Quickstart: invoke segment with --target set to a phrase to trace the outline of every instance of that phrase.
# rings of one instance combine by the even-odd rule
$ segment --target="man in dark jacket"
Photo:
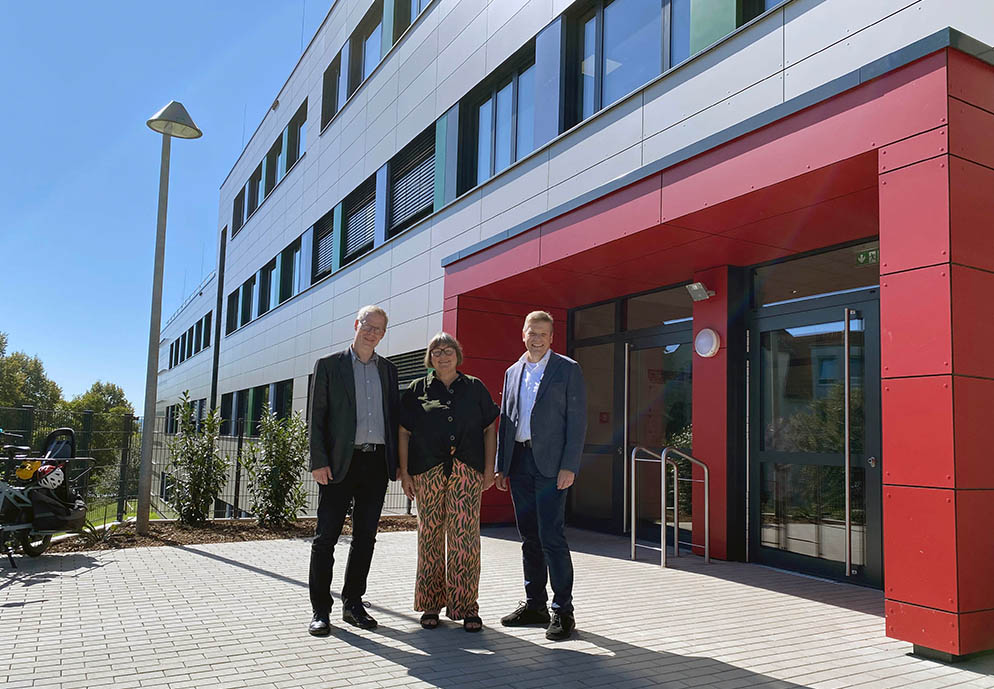
[[[553,318],[545,311],[534,311],[525,318],[522,338],[527,352],[506,371],[502,397],[495,482],[500,491],[510,487],[517,525],[521,538],[526,602],[501,620],[504,626],[548,625],[546,637],[552,641],[570,638],[575,625],[572,598],[573,570],[569,548],[564,531],[566,495],[579,470],[586,429],[586,391],[581,369],[577,362],[552,351]],[[552,615],[547,608],[547,580],[553,589]]]
[[[379,306],[365,306],[359,310],[354,324],[355,336],[349,349],[319,359],[315,366],[310,394],[310,470],[319,485],[319,497],[316,536],[312,545],[309,573],[309,588],[313,614],[308,633],[318,637],[330,634],[331,585],[335,546],[340,536],[349,505],[353,502],[352,521],[352,538],[342,592],[343,620],[364,629],[376,628],[377,623],[366,611],[363,602],[378,524],[389,479],[396,479],[399,396],[397,368],[393,363],[374,352],[385,333],[388,315]]]

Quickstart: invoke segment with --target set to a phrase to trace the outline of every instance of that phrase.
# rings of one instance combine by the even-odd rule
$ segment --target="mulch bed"
[[[183,525],[177,522],[151,521],[148,535],[137,535],[134,523],[121,524],[107,540],[94,543],[82,537],[71,538],[52,544],[46,552],[71,552],[155,546],[174,546],[215,543],[302,538],[314,537],[316,519],[302,519],[283,528],[262,527],[251,521],[212,521],[200,526]],[[417,529],[417,518],[412,516],[385,516],[380,519],[379,532],[408,531]],[[347,518],[342,534],[351,534],[351,521]]]

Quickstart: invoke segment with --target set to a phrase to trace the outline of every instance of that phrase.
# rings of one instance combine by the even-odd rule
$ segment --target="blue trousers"
[[[569,548],[564,531],[567,490],[557,490],[557,477],[547,478],[537,470],[531,448],[516,443],[509,472],[509,480],[518,531],[522,541],[522,553],[526,603],[533,608],[545,608],[548,598],[546,584],[550,582],[553,592],[552,609],[572,614],[573,569]]]

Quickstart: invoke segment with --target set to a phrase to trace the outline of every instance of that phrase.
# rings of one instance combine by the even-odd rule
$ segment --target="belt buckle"
[[[370,443],[364,443],[356,447],[361,452],[366,453],[370,453],[375,450],[375,446]]]

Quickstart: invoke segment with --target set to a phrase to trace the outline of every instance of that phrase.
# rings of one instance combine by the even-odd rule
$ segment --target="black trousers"
[[[517,526],[522,542],[523,570],[527,605],[532,608],[545,608],[548,597],[546,585],[551,584],[553,595],[552,609],[566,613],[573,613],[572,587],[574,574],[569,547],[564,531],[567,490],[557,489],[557,477],[547,478],[537,470],[531,448],[516,442],[508,475]]]
[[[366,591],[367,580],[374,548],[376,534],[388,483],[385,452],[382,447],[375,452],[367,453],[356,451],[353,455],[347,475],[343,481],[319,486],[316,536],[312,544],[309,572],[309,590],[313,612],[327,614],[332,606],[331,585],[334,560],[334,549],[340,537],[349,505],[354,502],[352,516],[352,537],[342,593],[343,604],[360,601]]]

